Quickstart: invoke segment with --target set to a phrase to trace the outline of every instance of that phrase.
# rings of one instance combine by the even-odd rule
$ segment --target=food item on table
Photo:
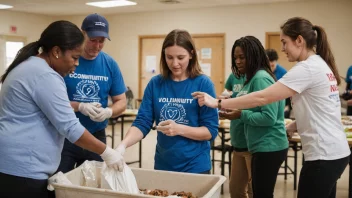
[[[182,192],[175,192],[171,194],[174,195],[184,198],[196,198],[192,193],[188,192],[180,191]]]
[[[352,132],[352,127],[345,127],[344,132]]]
[[[285,126],[286,125],[287,125],[293,122],[293,120],[291,119],[284,119]]]
[[[143,194],[157,196],[164,197],[168,197],[169,195],[168,191],[166,190],[155,189],[155,190],[140,189],[141,193]],[[184,198],[197,198],[196,196],[192,196],[194,195],[190,192],[186,192],[183,191],[179,192],[175,192],[170,195],[175,196],[176,196]]]

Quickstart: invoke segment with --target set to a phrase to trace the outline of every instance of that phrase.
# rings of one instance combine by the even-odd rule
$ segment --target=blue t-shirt
[[[165,79],[159,74],[150,80],[145,90],[143,99],[137,116],[132,125],[140,129],[145,136],[149,133],[154,122],[158,123],[165,120],[173,119],[176,123],[193,127],[206,126],[212,135],[211,141],[215,139],[218,133],[218,116],[217,109],[210,108],[205,106],[200,107],[197,100],[192,98],[191,93],[198,91],[206,92],[215,98],[215,92],[214,85],[207,76],[201,75],[192,79],[191,78],[178,82],[169,78]],[[193,140],[179,135],[171,137],[158,132],[155,159],[155,164],[154,168],[158,170],[162,170],[182,172],[200,173],[211,169],[210,152],[210,142]]]
[[[352,80],[352,66],[350,66],[347,72],[346,77],[345,79],[346,83],[350,83],[350,85],[349,89],[352,90],[352,82],[351,84]]]
[[[274,72],[274,74],[276,78],[276,80],[278,80],[284,76],[287,72],[286,69],[281,66],[282,65],[277,64],[276,68]]]
[[[70,101],[84,102],[87,103],[93,102],[97,102],[101,103],[104,108],[108,106],[108,96],[114,96],[122,94],[126,91],[126,87],[121,73],[119,68],[116,62],[107,54],[101,51],[98,56],[93,60],[88,60],[80,57],[79,61],[79,65],[76,69],[74,73],[68,75],[64,78],[67,87],[67,91]],[[106,128],[108,121],[106,120],[103,122],[95,122],[90,119],[89,116],[86,116],[79,112],[76,112],[76,115],[79,119],[82,124],[90,133],[94,133],[103,129]]]
[[[65,138],[74,143],[81,137],[85,130],[75,115],[69,102],[64,81],[62,77],[50,67],[44,59],[38,57],[32,56],[20,64],[10,72],[2,86],[0,93],[0,172],[3,173],[16,176],[42,180],[47,179],[56,171],[59,165],[61,157],[61,153]]]

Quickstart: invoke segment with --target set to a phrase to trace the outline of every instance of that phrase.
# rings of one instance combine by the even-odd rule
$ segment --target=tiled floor
[[[151,131],[149,135],[143,140],[142,149],[142,168],[153,169],[154,161],[154,157],[156,141],[156,131]],[[293,191],[293,175],[288,175],[286,182],[283,175],[278,175],[277,182],[275,188],[275,198],[295,198],[297,191]],[[337,198],[348,198],[348,169],[347,167],[341,178],[339,179],[337,189]],[[139,144],[137,144],[126,150],[125,159],[127,161],[133,161],[138,160]],[[115,128],[115,147],[120,141],[120,124],[118,123]],[[228,180],[224,183],[224,194],[221,196],[224,198],[230,197],[229,193],[228,184]],[[302,155],[299,151],[298,158],[298,168],[300,172],[302,162]],[[125,122],[124,128],[126,133],[130,126],[132,122]],[[216,164],[215,174],[220,174],[220,164]],[[289,159],[289,165],[293,168],[293,159]],[[225,165],[225,175],[228,179],[228,169]],[[109,126],[107,130],[107,134],[111,134],[111,126]],[[215,153],[216,158],[220,158],[220,153]],[[111,145],[111,138],[108,138],[108,144]],[[129,165],[133,167],[138,167],[138,164]],[[283,173],[283,169],[279,171]],[[293,155],[290,152],[289,155]]]

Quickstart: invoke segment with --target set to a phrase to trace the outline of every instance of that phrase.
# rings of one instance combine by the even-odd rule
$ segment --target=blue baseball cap
[[[91,14],[86,17],[83,21],[82,24],[81,29],[86,32],[89,38],[100,37],[104,37],[110,40],[109,34],[109,26],[108,22],[105,17],[102,16],[96,13],[95,14]]]

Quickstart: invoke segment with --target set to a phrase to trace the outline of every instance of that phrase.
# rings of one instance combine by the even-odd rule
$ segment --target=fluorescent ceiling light
[[[9,5],[0,4],[0,9],[9,9],[14,7]]]
[[[114,0],[110,1],[106,1],[94,2],[85,3],[90,6],[94,6],[104,8],[116,7],[121,6],[127,6],[136,5],[137,3],[126,0]]]

